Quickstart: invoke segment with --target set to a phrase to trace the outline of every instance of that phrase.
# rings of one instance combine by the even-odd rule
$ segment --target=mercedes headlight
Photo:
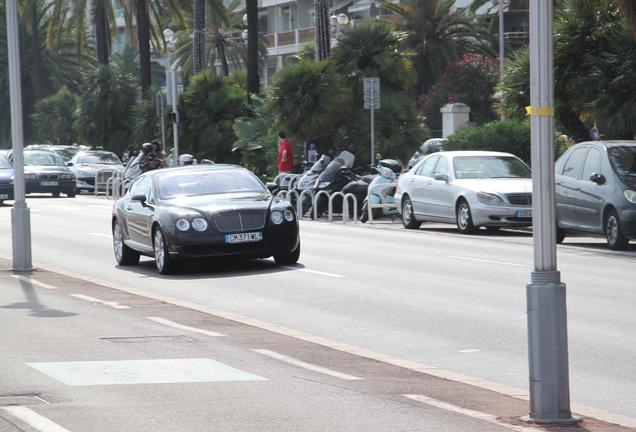
[[[629,190],[624,190],[624,194],[627,200],[631,203],[636,204],[636,191],[627,189]]]
[[[272,211],[270,216],[271,220],[275,225],[279,225],[283,222],[284,216],[282,212],[280,211]]]
[[[497,195],[492,193],[480,192],[478,194],[477,192],[477,197],[480,202],[487,205],[495,206],[499,206],[504,204],[503,200]]]
[[[179,230],[184,232],[190,229],[190,223],[188,220],[184,219],[178,219],[176,222],[176,226]]]
[[[198,217],[194,218],[192,222],[192,226],[195,230],[200,232],[204,231],[208,228],[208,224],[206,220],[202,218]]]
[[[285,220],[289,221],[287,222],[292,222],[294,219],[294,213],[291,209],[287,209],[284,213]]]

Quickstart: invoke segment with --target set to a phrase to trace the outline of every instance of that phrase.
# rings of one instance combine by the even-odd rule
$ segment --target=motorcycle
[[[375,205],[380,204],[394,204],[395,186],[391,184],[396,182],[397,178],[402,171],[402,166],[398,161],[390,159],[382,159],[374,168],[379,174],[371,182],[368,187],[368,193],[363,202],[361,213],[360,221],[364,223],[369,220],[369,204]],[[372,213],[373,219],[377,219],[383,216],[393,216],[398,214],[397,208],[372,208]]]
[[[325,170],[332,160],[328,155],[322,155],[314,164],[310,169],[297,180],[295,189],[301,199],[301,213],[298,217],[302,217],[312,207],[314,186],[321,173]],[[312,192],[303,194],[303,191],[310,191]],[[296,201],[291,203],[296,205]]]
[[[316,181],[314,189],[314,196],[321,191],[326,191],[330,194],[343,190],[349,183],[360,180],[360,177],[352,171],[352,168],[356,157],[348,151],[344,151],[329,164]],[[328,210],[329,199],[327,196],[321,195],[316,204],[316,216],[320,217]],[[333,202],[333,211],[337,213],[342,212],[343,205],[343,201],[341,197],[337,197]]]

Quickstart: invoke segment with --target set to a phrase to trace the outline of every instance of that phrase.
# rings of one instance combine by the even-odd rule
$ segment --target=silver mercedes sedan
[[[431,154],[423,159],[411,170],[399,177],[395,198],[405,229],[416,229],[425,221],[456,224],[459,231],[466,234],[476,232],[481,226],[494,230],[504,226],[529,226],[532,221],[532,184],[530,168],[517,157],[509,153],[478,151],[450,151]]]

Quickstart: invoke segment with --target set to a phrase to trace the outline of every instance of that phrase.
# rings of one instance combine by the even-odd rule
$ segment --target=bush
[[[517,156],[529,164],[531,159],[531,150],[530,127],[529,121],[525,120],[508,120],[504,121],[496,121],[485,124],[481,126],[465,128],[448,137],[447,141],[444,145],[444,150],[475,150],[507,152]],[[566,149],[566,142],[559,136],[555,136],[555,158],[559,156]]]
[[[36,103],[33,116],[33,123],[36,139],[41,143],[49,143],[59,145],[71,145],[75,143],[76,139],[75,133],[73,129],[73,118],[75,113],[77,102],[76,97],[69,92],[68,88],[64,87],[57,93]]]

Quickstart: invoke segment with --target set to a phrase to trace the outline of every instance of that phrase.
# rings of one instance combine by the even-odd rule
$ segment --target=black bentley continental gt
[[[112,226],[114,253],[118,264],[124,266],[136,265],[141,255],[154,257],[157,270],[162,274],[174,273],[180,261],[191,259],[206,259],[222,256],[243,256],[253,258],[267,258],[273,256],[277,264],[286,265],[297,263],[300,253],[299,227],[294,209],[289,202],[273,196],[256,176],[247,169],[235,165],[197,165],[150,171],[137,178],[124,197],[115,202],[113,209]]]

